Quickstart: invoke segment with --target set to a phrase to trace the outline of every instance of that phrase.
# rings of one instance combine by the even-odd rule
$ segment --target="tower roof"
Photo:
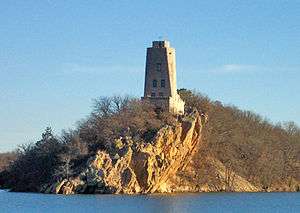
[[[163,48],[170,47],[170,42],[166,40],[162,40],[160,41],[153,41],[152,43],[152,47],[157,48]]]

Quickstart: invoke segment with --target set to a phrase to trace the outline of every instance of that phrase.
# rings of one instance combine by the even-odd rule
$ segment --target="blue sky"
[[[0,7],[0,151],[12,150],[19,144],[31,142],[39,138],[45,127],[51,126],[58,135],[61,130],[74,127],[77,121],[87,116],[91,109],[92,99],[100,96],[118,94],[128,94],[140,97],[143,93],[144,72],[146,47],[150,46],[152,40],[156,40],[160,37],[170,40],[172,46],[176,48],[178,87],[198,90],[213,99],[254,111],[274,122],[293,120],[300,125],[300,59],[300,1],[263,0],[253,1],[222,1],[136,0],[58,1],[1,1]]]

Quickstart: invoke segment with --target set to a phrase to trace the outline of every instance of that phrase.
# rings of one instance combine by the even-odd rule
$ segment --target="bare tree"
[[[59,156],[60,160],[60,165],[55,171],[53,175],[56,179],[63,179],[65,178],[69,180],[69,179],[74,173],[73,168],[72,170],[71,155],[68,153],[64,153],[66,154],[62,154]]]

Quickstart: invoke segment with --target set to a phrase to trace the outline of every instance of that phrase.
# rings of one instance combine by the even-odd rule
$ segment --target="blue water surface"
[[[151,212],[205,212],[261,212],[265,213],[286,212],[300,212],[300,193],[206,193],[184,194],[172,194],[134,195],[135,196],[126,195],[55,195],[28,193],[16,193],[0,191],[0,212],[23,212],[27,213],[38,212],[65,212],[69,213],[84,212],[132,212],[130,213],[140,212],[144,213]]]

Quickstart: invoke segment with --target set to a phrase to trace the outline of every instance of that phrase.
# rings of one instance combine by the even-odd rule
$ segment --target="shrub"
[[[295,123],[291,122],[282,125],[280,124],[275,125],[255,113],[248,111],[243,111],[233,106],[224,105],[217,101],[212,101],[202,94],[190,91],[182,88],[179,92],[186,104],[186,109],[194,107],[208,116],[208,122],[204,128],[202,148],[195,157],[197,167],[196,170],[199,170],[205,160],[205,156],[210,156],[218,159],[234,171],[251,182],[263,187],[269,188],[275,183],[287,183],[290,178],[300,181],[299,170],[298,166],[300,161],[300,130]],[[206,168],[208,173],[213,172]],[[208,175],[213,178],[213,174]],[[198,177],[203,179],[203,175]]]

